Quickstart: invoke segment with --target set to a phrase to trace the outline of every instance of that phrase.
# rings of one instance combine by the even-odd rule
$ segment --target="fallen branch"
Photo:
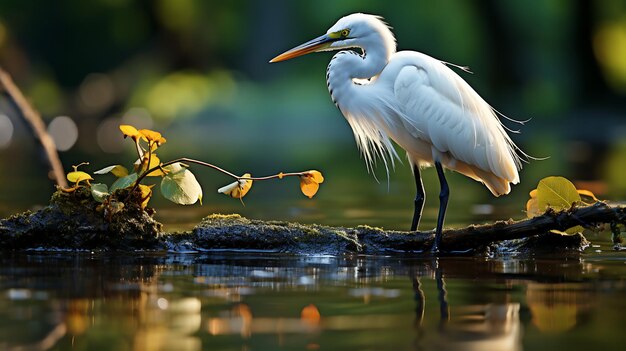
[[[40,115],[29,103],[20,90],[15,84],[7,72],[0,68],[0,86],[6,93],[9,99],[15,107],[21,119],[23,119],[31,131],[36,140],[38,140],[43,150],[52,172],[55,181],[57,185],[64,188],[68,186],[65,178],[65,174],[53,140],[46,130],[46,127]]]
[[[581,207],[573,207],[566,211],[556,212],[550,209],[543,215],[519,221],[501,221],[490,224],[475,226],[470,226],[466,228],[446,231],[444,245],[450,249],[456,249],[467,247],[467,241],[471,241],[473,245],[488,244],[496,241],[526,238],[540,233],[544,233],[553,230],[564,231],[575,226],[594,227],[601,224],[621,223],[626,225],[626,205],[611,206],[603,202],[598,202],[592,205]]]
[[[364,226],[353,228],[332,227],[282,222],[268,222],[248,219],[235,215],[213,215],[206,218],[194,229],[193,234],[186,240],[198,248],[209,250],[221,249],[226,250],[256,250],[301,253],[321,253],[336,254],[349,252],[368,254],[412,253],[426,253],[431,248],[434,232],[412,232],[390,231]],[[593,226],[598,224],[618,222],[626,225],[626,206],[610,206],[603,202],[599,202],[594,205],[575,208],[559,213],[549,211],[538,217],[517,221],[510,220],[483,225],[472,225],[466,228],[445,230],[441,249],[446,253],[467,254],[481,253],[499,243],[516,239],[525,239],[506,246],[511,250],[539,248],[538,249],[582,251],[589,244],[582,234],[572,235],[551,234],[551,230],[564,230],[579,225]]]

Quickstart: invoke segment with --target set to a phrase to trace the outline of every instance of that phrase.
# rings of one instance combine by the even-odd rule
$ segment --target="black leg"
[[[438,253],[442,238],[442,231],[446,213],[449,195],[449,189],[444,173],[442,166],[440,162],[436,161],[435,164],[437,172],[441,187],[440,196],[440,205],[437,223],[435,239],[431,250],[434,254]]]
[[[419,166],[414,164],[413,169],[415,179],[416,189],[416,196],[414,202],[414,214],[412,223],[411,227],[411,231],[416,231],[419,225],[423,209],[424,204],[425,194],[420,172]]]

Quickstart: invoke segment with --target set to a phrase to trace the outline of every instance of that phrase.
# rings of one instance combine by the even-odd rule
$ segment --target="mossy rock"
[[[0,220],[0,249],[16,250],[28,248],[55,248],[89,250],[120,250],[153,249],[162,247],[162,225],[153,219],[152,214],[135,204],[141,201],[133,201],[132,197],[120,211],[110,216],[106,216],[100,203],[96,202],[87,188],[79,187],[76,191],[68,193],[58,190],[53,194],[49,205],[35,212],[27,212],[19,214]]]

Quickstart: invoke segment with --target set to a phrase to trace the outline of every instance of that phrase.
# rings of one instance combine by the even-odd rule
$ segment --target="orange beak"
[[[330,46],[335,39],[331,38],[326,34],[319,37],[309,41],[296,47],[281,54],[269,61],[271,63],[283,61],[291,59],[300,56],[313,52],[322,51]]]

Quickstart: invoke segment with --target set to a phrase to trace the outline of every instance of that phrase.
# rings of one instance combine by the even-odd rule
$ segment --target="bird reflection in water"
[[[427,271],[411,272],[411,277],[416,304],[414,326],[416,331],[415,350],[479,350],[484,351],[521,350],[521,324],[519,314],[520,304],[504,302],[461,306],[454,309],[454,314],[451,314],[443,271],[436,260],[432,263],[434,267],[434,277],[438,294],[439,314],[439,320],[435,335],[428,335],[424,329],[426,297],[422,288],[421,277],[429,273]]]

